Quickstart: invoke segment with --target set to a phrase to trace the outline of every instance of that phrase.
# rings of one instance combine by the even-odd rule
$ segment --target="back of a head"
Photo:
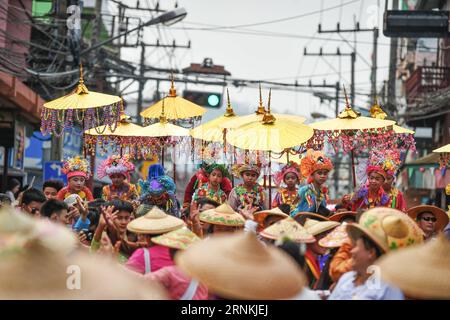
[[[114,200],[113,200],[107,203],[105,203],[105,205],[114,207],[114,211],[125,211],[131,213],[133,213],[134,209],[132,204],[130,202],[122,200],[116,200],[118,199]]]
[[[46,200],[46,198],[42,191],[39,190],[35,188],[32,188],[23,192],[22,201],[23,204],[27,205],[34,201],[35,202],[44,203]]]
[[[59,213],[63,210],[69,210],[68,205],[64,202],[59,200],[51,199],[43,203],[42,208],[41,206],[40,212],[44,217],[50,218],[53,213]]]
[[[21,183],[20,182],[18,179],[13,178],[9,180],[8,183],[7,189],[10,190],[14,189],[15,187],[20,186]]]
[[[43,190],[48,187],[53,188],[59,192],[64,186],[64,185],[63,181],[59,180],[48,180],[43,183],[43,187],[42,188]]]
[[[304,244],[299,244],[290,240],[283,240],[282,243],[276,245],[279,248],[291,256],[302,270],[305,266],[306,262],[305,260],[304,253],[306,250],[306,245]]]
[[[291,208],[289,204],[284,203],[278,206],[278,208],[284,213],[288,215],[290,214]]]

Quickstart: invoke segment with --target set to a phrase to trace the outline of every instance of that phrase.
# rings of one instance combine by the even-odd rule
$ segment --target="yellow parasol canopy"
[[[191,118],[200,117],[207,111],[206,109],[185,99],[181,97],[177,96],[174,86],[172,77],[171,87],[169,92],[169,96],[164,98],[140,113],[143,118],[152,119],[156,119],[160,117],[162,110],[162,102],[165,98],[165,113],[167,120],[172,120],[187,119]]]
[[[120,120],[117,124],[117,128],[113,131],[106,125],[105,125],[90,129],[84,131],[86,135],[97,136],[115,136],[128,137],[135,136],[136,131],[142,129],[143,127],[139,125],[134,124],[130,122],[131,117],[121,113]]]
[[[254,121],[241,125],[227,134],[227,140],[230,144],[242,149],[260,151],[266,151],[281,152],[288,148],[301,145],[310,139],[314,133],[312,128],[297,121],[298,117],[286,115],[279,117],[275,114],[271,114],[270,109],[270,104],[271,92],[269,92],[269,97],[268,110],[261,120]]]
[[[396,125],[394,125],[393,128],[394,132],[398,134],[414,134],[415,132],[415,131]]]
[[[223,142],[224,134],[225,129],[220,127],[220,124],[232,120],[230,119],[235,119],[240,118],[235,114],[230,102],[229,93],[227,88],[227,106],[225,114],[219,117],[201,125],[195,128],[191,129],[190,133],[193,138],[211,142]]]
[[[64,129],[65,127],[70,126],[73,119],[85,125],[86,129],[91,128],[97,123],[104,123],[115,124],[119,119],[119,115],[123,108],[122,97],[89,91],[84,83],[82,66],[80,63],[80,79],[77,87],[73,92],[69,94],[48,102],[43,105],[42,121],[41,130],[44,134],[52,132],[56,133],[56,128]],[[99,109],[103,109],[103,114],[99,115]]]
[[[278,155],[271,154],[271,160],[278,163],[286,164],[288,163],[287,154],[286,152],[281,155],[282,156],[276,156]],[[294,155],[290,154],[289,157],[289,162],[295,162],[295,163],[300,165],[301,161],[301,159],[299,155]]]
[[[433,152],[438,153],[450,153],[450,144],[448,144],[446,145],[441,147],[437,149],[433,150]]]

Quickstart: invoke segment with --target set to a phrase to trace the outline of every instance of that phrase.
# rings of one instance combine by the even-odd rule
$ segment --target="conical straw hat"
[[[213,292],[225,298],[234,299],[288,299],[298,294],[306,283],[305,275],[291,257],[278,248],[264,245],[258,241],[253,233],[239,232],[231,235],[216,235],[194,244],[186,250],[181,252],[175,256],[175,262],[185,273],[203,283]]]
[[[332,221],[342,222],[342,220],[348,217],[353,217],[356,221],[356,218],[357,212],[351,211],[344,211],[346,212],[342,212],[336,213],[329,217],[328,219]]]
[[[194,243],[201,240],[198,236],[187,228],[184,227],[179,229],[166,233],[160,236],[154,237],[150,240],[154,243],[171,248],[180,250],[184,250]]]
[[[330,248],[336,248],[340,247],[345,243],[351,243],[351,240],[348,235],[346,229],[348,224],[344,222],[333,230],[323,238],[319,240],[319,244],[321,247]]]
[[[159,234],[175,230],[184,226],[185,224],[183,220],[167,214],[157,207],[155,205],[148,213],[141,217],[131,221],[127,226],[127,229],[132,232],[142,234]]]
[[[311,219],[306,219],[304,226],[308,232],[314,236],[316,236],[322,233],[333,229],[340,225],[338,222],[332,221],[319,221]]]
[[[403,291],[406,296],[417,299],[450,299],[450,242],[444,235],[440,235],[437,239],[429,241],[423,244],[406,248],[398,251],[392,252],[380,258],[376,263],[381,269],[381,276],[385,281],[393,284]]]
[[[304,243],[311,243],[315,242],[314,236],[310,234],[307,230],[292,218],[288,217],[275,223],[262,231],[260,234],[263,237],[270,239],[277,240],[285,237],[295,242]]]
[[[330,220],[326,217],[319,214],[308,212],[300,212],[296,214],[295,214],[293,218],[302,225],[304,225],[306,220],[307,219],[311,219],[321,221],[326,221]]]
[[[244,226],[245,220],[240,214],[236,212],[230,207],[228,203],[224,203],[216,208],[203,211],[199,215],[199,219],[203,222],[218,225],[231,226],[235,226],[239,227]]]
[[[436,231],[441,231],[446,227],[449,222],[449,217],[445,211],[435,206],[427,205],[420,205],[411,208],[407,210],[407,214],[414,220],[416,220],[418,215],[421,213],[426,212],[431,212],[436,218],[437,219],[436,224]]]
[[[269,216],[277,216],[283,219],[289,217],[289,216],[282,211],[277,207],[270,210],[265,210],[256,212],[253,214],[254,218],[254,219],[258,224],[263,225],[265,219]]]
[[[352,223],[347,226],[347,232],[352,239],[358,239],[362,234],[366,236],[376,243],[379,248],[384,252],[406,246],[423,242],[423,232],[413,220],[409,216],[398,210],[390,208],[378,207],[376,208],[370,209],[362,214],[358,223]]]

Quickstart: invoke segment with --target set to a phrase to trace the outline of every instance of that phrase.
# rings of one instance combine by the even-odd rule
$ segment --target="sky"
[[[144,42],[155,43],[157,38],[162,43],[171,43],[174,38],[178,44],[186,44],[191,40],[191,49],[162,49],[148,48],[146,61],[148,65],[165,68],[172,67],[181,69],[193,63],[201,63],[206,56],[212,58],[215,64],[223,65],[235,78],[257,80],[268,80],[281,82],[306,84],[311,80],[313,84],[327,83],[333,84],[340,79],[350,91],[350,57],[312,57],[303,55],[304,46],[311,52],[318,52],[322,46],[324,52],[335,52],[338,47],[343,54],[351,52],[356,37],[356,106],[367,108],[370,89],[370,75],[372,48],[372,32],[319,34],[317,31],[319,22],[324,30],[334,29],[339,21],[342,30],[354,28],[354,22],[359,21],[361,28],[370,28],[381,25],[385,1],[369,0],[320,0],[316,1],[296,0],[262,1],[254,0],[178,0],[178,6],[185,8],[188,13],[186,18],[181,22],[169,27],[147,27],[144,32]],[[311,93],[274,90],[272,94],[272,108],[273,112],[303,115],[312,121],[310,114],[315,111],[334,118],[335,103],[323,103]],[[238,114],[245,114],[253,111],[258,103],[258,89],[229,86],[233,106]],[[389,38],[384,37],[380,29],[378,53],[377,91],[381,88],[383,80],[387,80],[389,60]],[[139,63],[140,49],[122,49],[122,59]],[[188,89],[222,92],[225,88],[188,84]],[[155,81],[148,81],[145,90],[145,99],[150,100],[156,87]],[[130,114],[136,113],[133,103],[137,100],[137,95],[126,95]],[[221,110],[209,109],[204,118],[208,120],[224,112],[224,105]],[[129,16],[140,16],[144,22],[151,18],[150,12],[129,12]],[[161,1],[160,7],[169,10],[174,8],[175,1]],[[151,0],[140,0],[141,7],[153,6],[156,1]],[[168,93],[169,83],[161,83],[160,90]],[[116,6],[108,0],[108,9],[114,13]],[[263,89],[263,100],[267,101],[268,87]],[[122,1],[131,6],[136,4],[135,0]],[[178,84],[179,91],[187,87],[183,84]],[[127,91],[137,90],[137,86],[131,86]],[[340,110],[345,106],[341,102]],[[334,88],[330,93],[334,96]]]

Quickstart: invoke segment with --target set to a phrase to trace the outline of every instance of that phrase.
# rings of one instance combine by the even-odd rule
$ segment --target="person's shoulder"
[[[300,194],[304,194],[308,192],[311,192],[311,188],[309,184],[302,186],[298,188],[298,193]]]

